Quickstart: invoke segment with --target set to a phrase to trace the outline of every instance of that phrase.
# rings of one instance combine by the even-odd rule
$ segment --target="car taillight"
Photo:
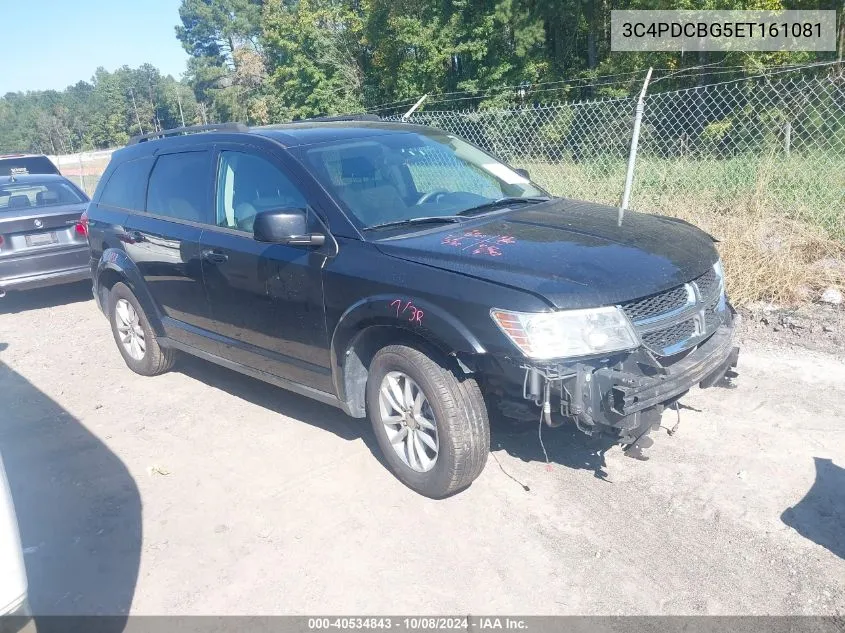
[[[87,210],[81,214],[80,219],[75,225],[75,232],[79,235],[84,237],[88,237],[88,215]]]
[[[1,234],[0,237],[0,246],[1,248],[4,242],[4,238]]]

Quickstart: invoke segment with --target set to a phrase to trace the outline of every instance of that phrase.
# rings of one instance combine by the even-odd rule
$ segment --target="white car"
[[[4,570],[0,575],[0,632],[5,633],[23,633],[23,631],[35,631],[27,598],[27,582],[16,516],[9,487],[3,466],[2,457],[0,457],[0,569]]]

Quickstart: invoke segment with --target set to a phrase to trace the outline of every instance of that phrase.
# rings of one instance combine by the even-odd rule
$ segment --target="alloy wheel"
[[[433,468],[437,460],[439,449],[439,441],[436,422],[432,408],[421,388],[405,372],[391,371],[383,378],[379,392],[379,402],[380,416],[390,443],[397,455],[408,467],[417,472],[427,472]]]
[[[132,304],[125,299],[121,298],[115,303],[115,322],[119,335],[120,341],[125,351],[135,360],[142,360],[146,352],[146,343],[144,331],[139,321],[139,316]]]

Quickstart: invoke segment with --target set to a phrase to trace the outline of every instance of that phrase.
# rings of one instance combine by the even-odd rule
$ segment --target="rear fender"
[[[461,321],[444,309],[428,301],[410,296],[399,296],[393,294],[369,297],[353,304],[340,318],[332,336],[331,347],[331,359],[334,385],[339,399],[348,405],[354,415],[363,416],[363,403],[349,392],[346,376],[346,364],[356,341],[362,334],[376,328],[383,334],[388,330],[394,334],[385,338],[400,340],[404,337],[422,339],[446,355],[456,358],[459,366],[465,371],[471,372],[472,357],[486,352],[485,348]]]
[[[117,275],[120,281],[129,287],[146,314],[149,322],[157,337],[166,337],[161,321],[161,315],[148,291],[141,274],[136,265],[127,255],[124,251],[116,248],[107,248],[103,252],[98,264],[95,276],[95,293],[99,302],[103,296],[101,281]],[[101,305],[104,312],[108,311],[108,305]]]

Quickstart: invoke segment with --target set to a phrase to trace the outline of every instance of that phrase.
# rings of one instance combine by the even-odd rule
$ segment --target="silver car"
[[[0,175],[0,298],[10,290],[21,290],[82,280],[90,276],[86,218],[82,216],[90,200],[76,185],[59,175],[42,174]]]

